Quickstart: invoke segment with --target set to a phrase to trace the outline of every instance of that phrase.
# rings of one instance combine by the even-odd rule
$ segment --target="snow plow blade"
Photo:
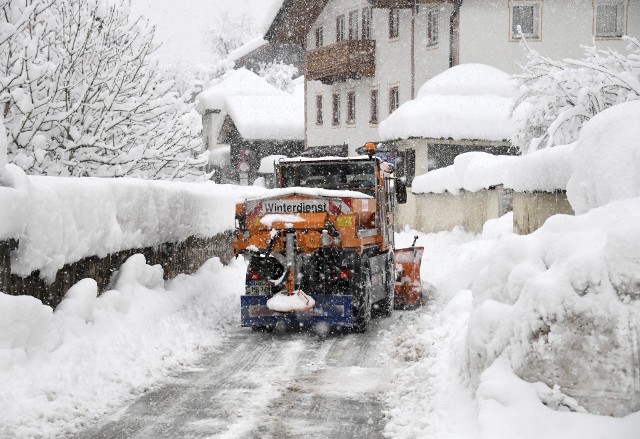
[[[395,284],[394,309],[414,309],[422,306],[422,288],[420,274],[421,260],[424,253],[424,247],[415,247],[416,238],[413,244],[410,248],[399,249],[395,249],[396,280]]]
[[[271,310],[267,306],[268,297],[259,295],[242,295],[241,300],[241,326],[246,327],[274,327],[281,322],[286,326],[297,326],[301,325],[312,326],[320,323],[337,326],[352,327],[352,297],[345,295],[318,295],[313,297],[316,303],[312,309],[302,312],[290,312],[284,313]]]

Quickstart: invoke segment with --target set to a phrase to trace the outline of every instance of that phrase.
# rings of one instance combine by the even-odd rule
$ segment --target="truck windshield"
[[[373,196],[376,182],[375,165],[374,161],[368,162],[345,162],[321,163],[306,162],[284,163],[280,165],[283,187],[308,187],[345,190],[355,190]]]

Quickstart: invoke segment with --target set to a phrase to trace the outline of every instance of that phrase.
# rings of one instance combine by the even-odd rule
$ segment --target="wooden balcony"
[[[329,84],[340,81],[344,81],[349,78],[356,79],[363,77],[373,77],[375,74],[375,41],[371,40],[344,40],[330,46],[322,47],[306,52],[306,70],[305,74],[307,80],[319,80],[326,84]]]
[[[377,8],[401,8],[405,9],[424,4],[434,4],[453,3],[453,0],[368,0],[372,7]]]

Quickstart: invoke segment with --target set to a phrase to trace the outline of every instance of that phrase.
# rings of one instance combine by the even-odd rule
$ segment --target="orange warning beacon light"
[[[370,159],[375,153],[375,144],[370,142],[365,144],[365,151],[369,157]]]

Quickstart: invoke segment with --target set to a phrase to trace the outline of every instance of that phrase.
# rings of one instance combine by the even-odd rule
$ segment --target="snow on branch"
[[[192,109],[175,87],[174,82],[159,70],[151,55],[157,47],[153,40],[154,28],[143,19],[130,20],[127,0],[6,0],[0,7],[0,13],[6,22],[0,25],[0,109],[9,140],[7,154],[9,160],[30,174],[76,176],[134,176],[148,178],[179,178],[200,176],[207,159],[201,152],[200,119],[191,115]]]
[[[511,140],[524,154],[539,149],[574,142],[582,125],[594,116],[609,107],[627,101],[640,99],[640,43],[636,38],[624,37],[628,43],[626,55],[613,50],[598,50],[594,47],[584,47],[585,57],[581,60],[555,60],[545,56],[527,47],[527,62],[522,74],[516,76],[521,85],[521,93],[518,100],[519,112],[523,115],[518,121],[518,133]]]

